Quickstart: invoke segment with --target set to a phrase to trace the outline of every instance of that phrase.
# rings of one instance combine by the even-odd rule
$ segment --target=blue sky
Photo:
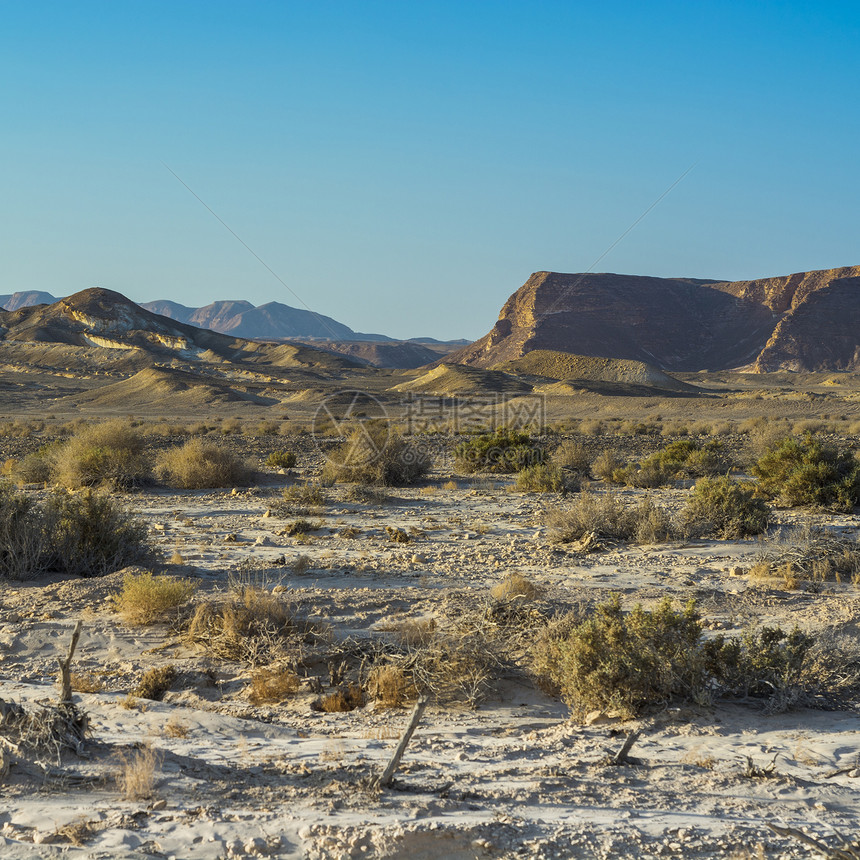
[[[225,297],[306,305],[358,329],[400,336],[477,337],[489,330],[506,298],[535,270],[584,271],[689,168],[693,170],[595,267],[595,271],[740,279],[859,263],[860,7],[857,3],[739,2],[306,2],[31,2],[0,0],[1,293],[40,288],[60,296],[98,284],[140,301],[168,298],[194,306]],[[171,175],[166,163],[282,278],[287,290]]]

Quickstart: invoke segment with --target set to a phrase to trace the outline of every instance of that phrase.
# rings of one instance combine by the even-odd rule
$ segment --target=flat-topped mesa
[[[537,271],[507,300],[493,329],[478,341],[447,357],[445,361],[489,368],[541,349],[598,357],[639,360],[669,371],[715,370],[748,367],[752,369],[843,370],[858,368],[856,354],[860,333],[846,334],[838,349],[826,355],[805,340],[825,337],[828,327],[838,322],[840,302],[849,315],[859,291],[854,287],[838,289],[838,302],[818,300],[804,307],[809,297],[821,295],[840,284],[852,283],[850,273],[860,274],[860,268],[847,268],[742,282],[731,282],[686,278],[662,278],[604,273],[567,274]],[[783,360],[781,340],[790,335],[796,339],[800,330],[803,342],[795,343]],[[799,329],[788,322],[788,317],[800,311],[805,320]],[[767,347],[772,358],[763,364],[758,360]]]

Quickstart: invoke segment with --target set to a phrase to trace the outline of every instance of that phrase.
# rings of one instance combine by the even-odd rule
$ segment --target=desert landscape
[[[3,857],[348,858],[855,857],[860,769],[860,596],[860,382],[856,328],[835,329],[856,315],[858,269],[841,269],[740,284],[649,279],[648,293],[634,277],[536,274],[510,298],[491,333],[473,345],[440,347],[424,366],[381,366],[328,342],[244,339],[163,317],[103,288],[0,313],[0,457],[4,478],[0,504],[0,835]],[[704,337],[685,316],[666,314],[680,291],[693,294]]]

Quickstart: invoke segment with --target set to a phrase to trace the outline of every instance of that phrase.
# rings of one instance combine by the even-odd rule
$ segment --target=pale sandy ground
[[[344,714],[317,714],[303,690],[284,706],[251,707],[245,692],[248,667],[211,661],[187,645],[166,625],[130,628],[110,609],[109,596],[120,587],[121,575],[102,579],[5,585],[0,592],[0,698],[21,703],[55,698],[56,658],[64,653],[74,621],[85,621],[74,671],[106,673],[106,692],[76,695],[92,722],[88,758],[65,757],[57,775],[38,784],[14,772],[0,786],[0,857],[300,858],[692,857],[743,856],[761,844],[767,857],[813,857],[805,847],[769,832],[767,821],[805,829],[825,839],[835,831],[856,836],[860,816],[860,746],[860,714],[805,709],[767,717],[755,702],[666,710],[624,725],[612,719],[585,726],[570,720],[565,705],[535,690],[522,676],[505,679],[478,708],[431,705],[404,757],[396,788],[377,793],[364,786],[384,766],[408,718],[408,710],[367,707]],[[320,516],[325,526],[307,543],[278,534],[294,517],[264,516],[282,490],[276,483],[253,491],[177,493],[156,490],[131,496],[166,555],[179,550],[202,592],[225,588],[230,572],[284,587],[307,614],[330,624],[336,636],[367,636],[405,618],[441,617],[455,605],[486,602],[488,588],[513,569],[545,588],[545,599],[566,606],[620,592],[627,603],[652,601],[666,593],[698,600],[710,630],[740,630],[752,620],[857,635],[860,599],[852,585],[829,584],[819,593],[789,592],[751,582],[731,569],[750,567],[760,549],[755,541],[621,548],[582,558],[548,543],[542,512],[558,498],[510,493],[503,481],[451,490],[395,490],[387,505],[349,503],[340,488]],[[123,801],[112,777],[135,744],[151,744],[161,759],[154,801]],[[180,668],[180,680],[163,701],[128,710],[119,704],[146,668],[170,662]],[[608,766],[604,762],[633,727],[644,731],[633,751],[636,765]],[[95,833],[82,847],[57,841],[56,830],[85,818]],[[399,545],[387,538],[386,525],[414,531],[413,542]],[[748,778],[748,759],[763,769],[775,761],[770,777]],[[857,516],[828,519],[830,527],[857,529]],[[677,507],[684,491],[664,490],[654,497]],[[288,567],[302,553],[311,560],[307,571],[298,575]],[[187,727],[187,738],[164,733],[168,720]],[[336,534],[348,525],[362,529],[354,539]],[[803,514],[779,512],[786,522]]]

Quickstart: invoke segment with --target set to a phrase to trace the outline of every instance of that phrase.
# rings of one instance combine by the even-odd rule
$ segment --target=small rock
[[[155,811],[165,809],[167,805],[167,801],[163,798],[157,800],[152,803],[150,808]]]
[[[271,509],[267,509],[262,516],[264,519],[272,517],[272,513]]]

